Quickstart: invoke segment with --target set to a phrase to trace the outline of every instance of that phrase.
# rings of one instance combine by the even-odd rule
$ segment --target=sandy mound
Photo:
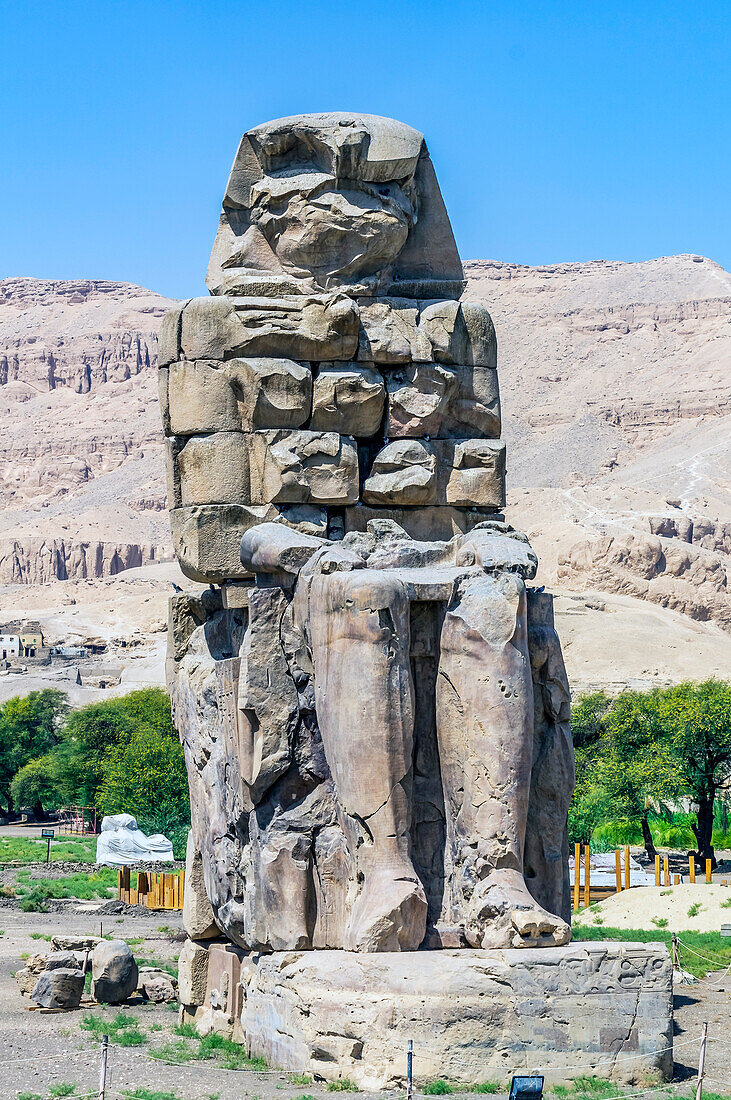
[[[595,926],[597,917],[601,918],[604,925],[611,928],[652,930],[658,927],[654,921],[666,919],[667,925],[661,926],[671,931],[719,932],[722,924],[731,925],[731,888],[720,885],[709,885],[696,883],[667,887],[639,887],[612,896],[586,912],[572,917],[576,925]],[[701,909],[692,917],[688,913],[696,903]]]

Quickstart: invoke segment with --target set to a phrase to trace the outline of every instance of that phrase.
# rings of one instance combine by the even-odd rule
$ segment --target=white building
[[[21,640],[19,635],[15,634],[0,634],[0,657],[6,660],[20,655]]]

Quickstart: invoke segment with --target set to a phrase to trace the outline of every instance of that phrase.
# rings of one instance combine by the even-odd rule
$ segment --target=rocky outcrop
[[[22,541],[0,538],[0,583],[41,584],[56,580],[92,579],[116,575],[126,569],[139,567],[160,560],[169,560],[172,554],[163,547],[132,543],[96,542],[85,543],[53,538],[30,537]]]
[[[578,541],[566,555],[559,556],[558,577],[574,587],[578,583],[595,589],[643,598],[701,621],[714,621],[725,630],[731,631],[731,603],[727,579],[728,556],[677,538],[669,538],[662,535],[622,532]]]

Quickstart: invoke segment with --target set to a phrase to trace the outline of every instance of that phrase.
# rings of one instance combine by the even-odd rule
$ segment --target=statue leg
[[[359,570],[313,577],[309,603],[309,630],[313,662],[317,716],[326,755],[340,803],[359,829],[357,860],[360,889],[346,925],[345,947],[358,950],[414,950],[424,937],[427,905],[424,891],[410,859],[410,798],[413,732],[413,691],[409,661],[409,602],[404,584],[382,572]]]
[[[523,851],[530,786],[533,745],[533,690],[527,640],[526,590],[520,577],[507,573],[496,576],[483,575],[466,583],[445,616],[442,632],[437,695],[437,721],[442,775],[448,822],[448,843],[453,861],[452,886],[454,916],[465,922],[466,937],[473,946],[490,947],[550,946],[568,942],[571,934],[567,923],[538,906],[528,891],[523,876]]]

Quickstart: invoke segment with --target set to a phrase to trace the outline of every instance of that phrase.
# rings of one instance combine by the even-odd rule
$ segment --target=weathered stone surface
[[[183,310],[187,302],[182,302],[175,305],[172,309],[165,313],[161,321],[158,336],[158,367],[164,367],[178,359],[180,354],[181,320]]]
[[[54,935],[51,939],[51,946],[54,951],[81,951],[92,950],[101,942],[101,938],[92,936],[86,937],[80,936]]]
[[[242,1028],[252,1053],[290,1072],[307,1073],[333,1080],[348,1077],[365,1091],[404,1086],[407,1040],[414,1042],[414,1075],[416,1086],[439,1077],[468,1085],[500,1079],[506,1071],[533,1072],[538,1066],[550,1083],[564,1083],[583,1071],[623,1083],[639,1083],[654,1071],[668,1079],[672,1074],[672,981],[671,961],[664,945],[589,942],[557,948],[552,951],[436,951],[390,955],[322,951],[261,956],[250,966]]]
[[[169,434],[182,435],[229,431],[247,432],[259,428],[298,428],[310,417],[311,405],[312,375],[308,365],[281,358],[250,358],[221,361],[207,360],[192,362],[182,361],[170,365],[168,386]]]
[[[121,940],[100,941],[92,952],[92,995],[99,1003],[118,1004],[123,1002],[136,990],[138,981],[138,968],[131,950],[127,943]]]
[[[400,508],[374,507],[361,503],[345,509],[345,531],[366,532],[369,521],[383,519],[392,521],[399,525],[412,539],[425,541],[434,540],[448,540],[459,534],[470,530],[477,524],[496,517],[494,509],[462,508],[448,506],[404,507]]]
[[[137,990],[145,999],[154,1003],[168,1003],[177,1000],[177,981],[167,972],[155,967],[142,967],[139,971]]]
[[[372,300],[363,299],[360,303],[360,314],[361,328],[359,338],[358,359],[388,365],[420,361],[429,361],[433,357],[429,337],[418,328],[419,312],[416,303],[407,299],[389,298]]]
[[[505,449],[503,443],[491,440],[469,439],[461,441],[404,439],[390,443],[378,453],[364,487],[363,499],[366,504],[400,506],[432,504],[502,508],[504,504]]]
[[[252,465],[256,472],[255,492],[260,493],[264,500],[284,504],[323,504],[342,505],[354,503],[358,496],[358,456],[353,439],[331,432],[316,432],[308,431],[290,432],[256,432],[252,438]]]
[[[250,575],[241,564],[239,553],[242,537],[249,528],[261,522],[280,521],[308,533],[325,535],[327,528],[327,516],[323,508],[311,505],[277,507],[273,505],[206,504],[197,506],[176,508],[170,510],[171,531],[176,554],[182,570],[190,579],[205,583],[221,583],[227,579],[243,579]]]
[[[41,973],[31,993],[31,999],[41,1007],[61,1009],[75,1009],[79,1007],[84,987],[85,976],[83,970],[58,967]]]
[[[219,227],[208,270],[207,283],[213,294],[238,293],[285,294],[293,290],[340,286],[368,294],[390,292],[412,297],[442,294],[459,297],[463,283],[462,267],[431,162],[421,133],[395,120],[369,115],[333,113],[302,115],[257,126],[243,136],[227,185]]]
[[[188,360],[221,360],[244,356],[261,356],[282,357],[294,360],[346,360],[354,357],[358,341],[359,314],[356,304],[342,294],[313,296],[217,298],[193,298],[185,307],[182,314],[181,349],[183,357]]]
[[[192,831],[188,835],[186,849],[186,869],[183,908],[183,928],[191,939],[204,940],[215,938],[221,934],[216,924],[212,908],[206,893],[201,854],[196,849]]]
[[[272,504],[353,504],[358,497],[358,457],[354,442],[333,432],[283,431],[223,432],[168,440],[169,496],[175,507],[210,504],[254,506]]]
[[[388,373],[386,380],[389,406],[386,435],[390,439],[410,437],[455,438],[483,437],[499,439],[501,429],[499,393],[496,368],[487,367],[457,366],[450,367],[435,363],[418,363]]]
[[[432,351],[430,357],[439,362],[450,364],[464,364],[493,368],[497,367],[497,343],[492,319],[484,306],[478,303],[441,301],[427,302],[421,301],[420,329],[429,339]]]
[[[375,435],[381,425],[385,400],[385,387],[383,379],[379,372],[366,365],[351,363],[321,364],[314,382],[312,416],[309,427],[313,430],[332,432],[354,437],[365,438]]]
[[[208,965],[209,955],[208,944],[201,944],[189,938],[184,944],[178,962],[178,992],[181,1005],[191,1007],[204,1005],[206,1000],[206,988],[208,977]]]

